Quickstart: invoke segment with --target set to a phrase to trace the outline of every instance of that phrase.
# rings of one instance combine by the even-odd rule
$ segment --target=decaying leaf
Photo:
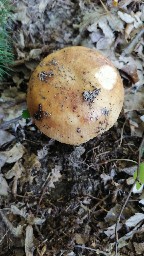
[[[105,234],[112,239],[115,237],[115,224],[113,224],[113,225],[107,228],[108,229],[104,231]],[[121,229],[122,225],[120,222],[117,227],[117,231],[119,231]]]
[[[131,92],[133,91],[127,92],[126,92],[125,96],[124,109],[125,113],[131,111],[140,111],[144,109],[144,89],[141,89],[141,91]]]
[[[125,235],[120,238],[119,239],[118,247],[119,249],[127,245],[128,243],[125,241],[129,241],[127,240],[132,239],[133,235],[136,234],[136,233],[139,229],[140,225],[139,224],[137,225],[129,232],[125,234]],[[142,228],[140,229],[143,229],[143,225]]]
[[[14,19],[19,21],[23,24],[26,25],[24,24],[29,24],[30,22],[31,21],[29,16],[28,15],[26,3],[25,5],[24,2],[19,2],[18,5],[16,12],[13,16]]]
[[[33,59],[40,59],[40,54],[42,53],[42,49],[32,49],[29,54],[30,58]]]
[[[5,144],[12,141],[13,139],[14,141],[15,136],[14,136],[8,132],[3,130],[0,130],[0,147]]]
[[[32,214],[27,214],[27,222],[31,225],[42,225],[45,221],[45,219],[44,218],[40,218],[36,217]]]
[[[13,163],[19,160],[23,155],[25,151],[25,150],[24,146],[20,143],[16,143],[18,144],[15,144],[11,150],[5,152],[5,154],[7,157],[7,158],[6,162],[9,163]]]
[[[33,238],[34,238],[33,233],[33,229],[31,225],[29,225],[26,227],[26,231],[25,244],[25,250],[26,256],[33,256],[34,247]]]
[[[16,177],[18,179],[21,177],[22,173],[24,170],[24,168],[20,161],[17,161],[11,169],[5,174],[5,178],[8,179],[12,179],[10,178]]]
[[[125,225],[129,227],[134,227],[140,222],[143,220],[144,220],[144,214],[142,213],[135,213],[135,215],[134,215],[127,220],[126,219]]]
[[[38,155],[37,157],[34,153],[30,155],[29,154],[25,154],[24,158],[25,160],[24,166],[27,171],[27,172],[31,172],[31,170],[35,168],[37,170],[39,170],[41,166],[41,164],[38,158]]]
[[[21,225],[16,226],[18,227],[14,227],[7,217],[8,216],[4,216],[6,215],[1,211],[0,210],[0,214],[5,224],[10,231],[12,235],[14,235],[16,237],[20,237],[22,234],[23,230],[23,226]]]
[[[11,212],[15,215],[22,216],[20,217],[26,218],[27,214],[26,211],[26,207],[23,207],[20,211],[16,205],[11,205]]]
[[[50,181],[48,183],[48,187],[52,188],[56,188],[55,187],[54,183],[59,181],[59,180],[61,177],[62,176],[60,172],[61,170],[61,166],[57,165],[56,164],[55,168],[52,169],[50,176]]]
[[[41,0],[39,4],[39,11],[40,13],[45,11],[47,4],[51,3],[50,2],[50,0]]]
[[[10,179],[14,177],[12,188],[12,192],[15,196],[17,193],[17,187],[18,179],[20,179],[23,172],[24,174],[25,170],[23,166],[20,161],[17,161],[13,167],[5,174],[6,179]]]
[[[75,235],[75,240],[77,244],[85,244],[85,239],[84,238],[81,234],[77,233]]]
[[[41,150],[38,150],[38,159],[43,159],[48,153],[48,149],[45,145]]]
[[[0,195],[7,196],[8,194],[8,190],[9,188],[7,182],[3,176],[4,175],[0,174]]]
[[[133,176],[134,172],[137,170],[137,166],[136,165],[129,167],[127,167],[120,170],[128,174],[129,175]]]
[[[105,186],[107,182],[113,178],[111,176],[104,173],[99,176],[102,178],[102,179],[104,183]]]
[[[131,23],[134,22],[134,18],[130,15],[126,13],[119,11],[118,10],[118,15],[121,19],[127,23]]]
[[[144,242],[138,243],[134,242],[135,252],[138,254],[136,255],[140,255],[144,254]]]

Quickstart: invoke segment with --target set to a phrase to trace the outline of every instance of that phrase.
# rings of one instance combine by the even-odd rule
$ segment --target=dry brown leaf
[[[85,241],[82,235],[78,233],[76,233],[75,236],[75,240],[77,244],[85,244]]]

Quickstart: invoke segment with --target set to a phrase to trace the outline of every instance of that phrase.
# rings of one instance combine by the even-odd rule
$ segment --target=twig
[[[117,219],[115,227],[115,256],[118,256],[118,240],[119,242],[118,233],[117,229],[118,231],[118,227],[120,220],[121,216],[128,202],[134,187],[137,181],[136,179],[130,191],[129,192],[129,193],[125,201],[125,203],[124,203],[118,216]]]
[[[122,128],[120,142],[119,147],[121,147],[123,139],[124,128],[126,123],[126,121],[125,121]]]
[[[6,121],[1,124],[0,125],[0,129],[7,129],[9,126],[10,125],[17,122],[18,121],[22,119],[22,116],[20,116],[18,117],[13,119],[9,121]]]
[[[107,160],[101,163],[98,164],[100,165],[107,164],[107,163],[115,161],[124,161],[131,162],[137,164],[139,164],[135,161],[130,159],[111,159]]]
[[[100,0],[101,4],[106,12],[109,13],[110,13],[106,6],[103,2],[104,1]]]
[[[8,233],[9,232],[8,228],[5,234],[4,234],[0,241],[0,245]]]
[[[117,219],[115,227],[115,256],[118,256],[118,240],[119,242],[118,233],[118,227],[120,220],[122,214],[128,202],[134,187],[135,187],[136,184],[139,179],[139,168],[142,155],[142,152],[141,151],[144,146],[144,138],[143,138],[140,146],[139,149],[138,165],[137,170],[137,178],[134,183],[130,190],[128,195],[124,203],[118,216]]]
[[[42,184],[43,191],[42,189],[42,193],[39,200],[37,208],[37,214],[38,212],[39,207],[44,195],[47,188],[47,184],[49,180],[50,176],[50,175],[49,173],[43,185]]]
[[[81,245],[83,246],[79,245],[76,245],[73,247],[78,248],[84,249],[88,250],[93,251],[97,253],[99,256],[100,253],[106,256],[108,256],[108,254],[104,252],[99,250],[100,249],[95,249],[88,247]]]

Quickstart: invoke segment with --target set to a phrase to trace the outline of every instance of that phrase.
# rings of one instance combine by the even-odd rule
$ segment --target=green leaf
[[[142,162],[139,167],[139,182],[136,183],[136,188],[137,190],[140,189],[141,186],[144,185],[144,162]],[[137,178],[137,172],[136,170],[133,176],[134,180],[138,179]]]
[[[136,189],[139,190],[140,189],[142,185],[138,182],[136,182]]]
[[[30,114],[28,110],[23,110],[22,115],[23,118],[25,119],[30,118]]]

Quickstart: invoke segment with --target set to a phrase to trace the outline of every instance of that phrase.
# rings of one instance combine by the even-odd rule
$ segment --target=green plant
[[[28,110],[26,109],[27,110],[23,110],[22,114],[22,118],[26,119],[31,117],[30,116],[30,115]]]
[[[140,163],[140,164],[138,172],[136,170],[133,177],[135,179],[133,180],[138,180],[136,183],[136,188],[138,191],[141,187],[142,186],[144,185],[144,162]]]
[[[7,25],[8,20],[11,16],[11,5],[9,0],[0,0],[0,79],[1,81],[5,73],[6,74],[7,74],[7,70],[11,68],[9,66],[12,64],[13,60],[13,54],[12,47],[10,43],[10,38],[8,32]]]

